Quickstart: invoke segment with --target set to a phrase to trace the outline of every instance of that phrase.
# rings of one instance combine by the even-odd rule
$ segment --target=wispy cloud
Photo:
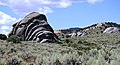
[[[8,35],[10,30],[11,30],[11,27],[9,26],[3,25],[5,26],[1,26],[1,27],[0,31],[1,29],[0,33],[2,33]]]
[[[7,34],[10,29],[11,31],[11,24],[13,24],[16,20],[16,18],[14,18],[0,11],[0,33],[2,33]]]
[[[53,11],[51,8],[47,7],[41,7],[43,8],[39,8],[39,12],[45,14],[54,12]]]
[[[11,21],[15,21],[17,19],[15,18],[14,18],[0,11],[0,24],[1,24],[11,23]]]
[[[95,4],[99,2],[102,2],[104,0],[87,0],[87,2],[91,4]]]
[[[3,30],[7,30],[10,29],[9,26],[1,26],[2,31]]]
[[[58,6],[61,7],[65,8],[72,5],[72,1],[68,0],[63,0],[59,2],[58,1]]]
[[[22,12],[23,14],[26,13],[24,14],[34,11],[40,11],[42,8],[42,11],[46,11],[46,7],[48,9],[49,7],[49,11],[45,12],[47,14],[48,13],[52,13],[53,12],[51,8],[52,7],[62,8],[66,8],[70,6],[74,3],[78,3],[87,2],[91,4],[96,4],[94,3],[99,2],[103,0],[15,0],[17,1],[13,0],[0,0],[0,5],[5,5],[11,8],[12,10],[13,8],[13,12],[14,11],[21,14]]]
[[[17,1],[13,0],[0,0],[0,5],[4,5],[3,4],[13,9],[15,12],[20,13],[28,13],[34,11],[39,11],[42,7],[42,10],[45,9],[44,11],[46,11],[46,7],[48,9],[49,8],[50,10],[50,7],[59,7],[64,8],[70,6],[71,6],[72,2],[72,0],[15,0]],[[45,12],[48,13],[53,13],[51,12]]]

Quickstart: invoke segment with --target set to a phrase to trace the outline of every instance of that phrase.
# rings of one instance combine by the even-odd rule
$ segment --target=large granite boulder
[[[120,32],[120,28],[116,27],[110,27],[106,28],[103,32],[104,33],[119,33]]]
[[[9,35],[7,36],[16,35],[22,39],[24,41],[37,41],[41,43],[46,42],[56,42],[58,39],[57,35],[55,34],[51,26],[48,24],[46,16],[43,14],[41,14],[37,12],[33,12],[31,13],[24,17],[25,18],[20,21],[14,24],[13,23],[13,28]]]

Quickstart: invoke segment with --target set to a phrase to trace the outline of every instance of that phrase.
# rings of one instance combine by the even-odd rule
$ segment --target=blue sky
[[[63,29],[73,27],[85,27],[92,24],[104,22],[110,21],[113,22],[120,23],[120,0],[15,0],[0,0],[0,33],[8,34],[10,31],[12,27],[10,26],[14,23],[20,20],[27,14],[34,11],[38,12],[43,13],[47,16],[49,24],[54,28],[52,29]]]

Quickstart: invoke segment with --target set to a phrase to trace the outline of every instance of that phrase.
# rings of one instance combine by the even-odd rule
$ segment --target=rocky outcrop
[[[82,28],[75,27],[75,28],[64,29],[60,30],[61,32],[59,33],[63,35],[60,37],[64,36],[62,37],[66,37],[67,34],[67,37],[79,37],[88,35],[92,35],[105,33],[105,30],[110,27],[113,27],[120,28],[120,24],[119,24],[112,22],[102,22],[104,23],[99,23],[95,24]],[[118,30],[119,29],[115,29],[114,28],[114,32],[117,32]],[[110,33],[113,32],[113,31],[110,32],[109,30]]]
[[[120,28],[116,27],[109,27],[105,29],[103,33],[119,33],[120,32]]]
[[[54,33],[57,34],[61,34],[62,33],[61,30],[54,30]]]
[[[24,41],[37,41],[41,43],[46,42],[56,42],[58,39],[57,35],[55,34],[51,26],[48,24],[46,16],[43,14],[41,14],[37,12],[33,12],[31,13],[24,17],[25,18],[20,21],[14,24],[13,23],[13,28],[10,34],[9,35],[9,36],[14,35],[18,35],[16,36],[22,37],[20,38]]]
[[[66,35],[69,37],[80,37],[88,35],[86,32],[82,32],[78,31],[79,32],[74,32]]]

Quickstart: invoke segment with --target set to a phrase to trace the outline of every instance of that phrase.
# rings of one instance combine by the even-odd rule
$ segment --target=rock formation
[[[31,13],[24,17],[25,18],[20,21],[14,24],[13,23],[13,28],[10,34],[9,35],[9,36],[13,35],[17,35],[19,37],[24,41],[37,41],[41,43],[48,42],[56,42],[58,39],[57,35],[55,34],[51,26],[48,24],[46,16],[43,14],[41,14],[37,12],[33,12]]]
[[[120,28],[116,27],[109,27],[105,29],[103,33],[119,33],[120,32]]]
[[[86,36],[86,35],[96,35],[96,34],[101,34],[106,32],[106,33],[120,32],[119,29],[120,29],[120,24],[118,24],[113,22],[103,22],[103,23],[97,23],[97,24],[94,24],[83,28],[75,27],[76,28],[62,29],[60,30],[59,36],[61,34],[61,37],[82,37],[82,36]],[[105,31],[109,29],[110,26],[110,28],[113,27],[114,29],[109,31]],[[107,28],[108,28],[108,29]],[[119,29],[118,29],[119,28]],[[59,37],[60,37],[60,36]]]

